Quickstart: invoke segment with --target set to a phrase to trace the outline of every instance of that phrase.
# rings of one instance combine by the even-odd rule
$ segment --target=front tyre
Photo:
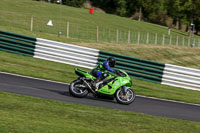
[[[128,87],[126,94],[123,93],[123,89],[118,89],[116,93],[116,99],[118,103],[128,105],[132,103],[133,101],[134,103],[135,97],[135,93],[133,89],[129,89]]]
[[[74,81],[70,84],[69,91],[71,95],[75,97],[82,98],[86,96],[87,96],[88,92],[87,86],[84,84],[82,80],[76,80]]]

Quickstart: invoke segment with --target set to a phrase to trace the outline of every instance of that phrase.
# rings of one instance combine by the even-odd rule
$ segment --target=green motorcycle
[[[69,91],[71,95],[77,97],[81,98],[86,97],[88,93],[91,93],[95,95],[93,96],[100,97],[104,97],[113,99],[115,98],[116,99],[118,103],[127,105],[132,103],[135,99],[135,94],[134,90],[130,88],[132,84],[131,80],[129,76],[126,72],[121,70],[117,70],[117,73],[115,74],[108,71],[105,72],[107,75],[103,80],[98,83],[99,85],[98,90],[94,90],[93,82],[96,77],[93,76],[89,73],[80,69],[76,68],[75,69],[75,73],[79,76],[78,79],[74,81],[70,84]]]

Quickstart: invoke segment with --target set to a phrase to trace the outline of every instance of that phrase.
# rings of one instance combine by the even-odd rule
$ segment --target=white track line
[[[55,83],[67,85],[69,85],[69,83],[65,83],[56,81],[49,80],[38,78],[37,78],[26,76],[15,74],[4,72],[0,72],[1,73],[9,75],[15,75],[13,76],[23,77],[31,79],[35,79],[39,80],[44,81]],[[200,104],[195,104],[189,103],[178,101],[165,99],[152,97],[144,96],[140,95],[136,95],[137,97],[141,97],[146,98],[158,100],[171,102],[185,104],[191,105],[200,106]]]
[[[69,83],[67,83],[56,81],[49,80],[45,79],[37,78],[26,76],[21,75],[17,74],[15,74],[4,72],[0,72],[1,73],[5,74],[10,75],[21,77],[32,79],[34,79],[44,81],[55,83],[67,85],[69,85]]]
[[[200,104],[194,104],[185,102],[172,100],[159,98],[146,96],[138,95],[135,96],[140,97],[146,98],[158,100],[170,102],[178,103],[190,105],[200,106]]]

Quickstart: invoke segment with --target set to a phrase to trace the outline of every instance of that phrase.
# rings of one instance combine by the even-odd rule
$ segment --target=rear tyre
[[[129,89],[128,87],[127,92],[124,96],[124,94],[122,89],[118,89],[116,93],[116,99],[118,103],[128,105],[132,103],[133,101],[134,103],[135,97],[135,93],[133,89]]]
[[[74,81],[70,84],[69,91],[71,95],[75,97],[82,98],[86,96],[87,96],[88,92],[87,86],[84,84],[82,80],[76,80]]]

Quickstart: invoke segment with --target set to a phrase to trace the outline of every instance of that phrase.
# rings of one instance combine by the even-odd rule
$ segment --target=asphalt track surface
[[[151,115],[171,118],[175,118],[185,120],[196,121],[200,122],[200,105],[196,105],[176,102],[162,100],[160,99],[149,98],[140,96],[137,96],[135,102],[129,105],[124,105],[118,104],[115,100],[111,100],[96,98],[90,95],[85,98],[81,98],[83,99],[73,97],[70,95],[68,90],[69,86],[68,84],[61,83],[38,79],[31,78],[27,77],[23,77],[16,75],[12,75],[5,73],[1,73],[0,71],[0,91],[3,91],[13,93],[30,96],[38,97],[47,99],[51,99],[65,102],[69,102],[73,103],[82,104],[93,106],[103,107],[107,108],[123,110],[127,111],[138,112]]]

